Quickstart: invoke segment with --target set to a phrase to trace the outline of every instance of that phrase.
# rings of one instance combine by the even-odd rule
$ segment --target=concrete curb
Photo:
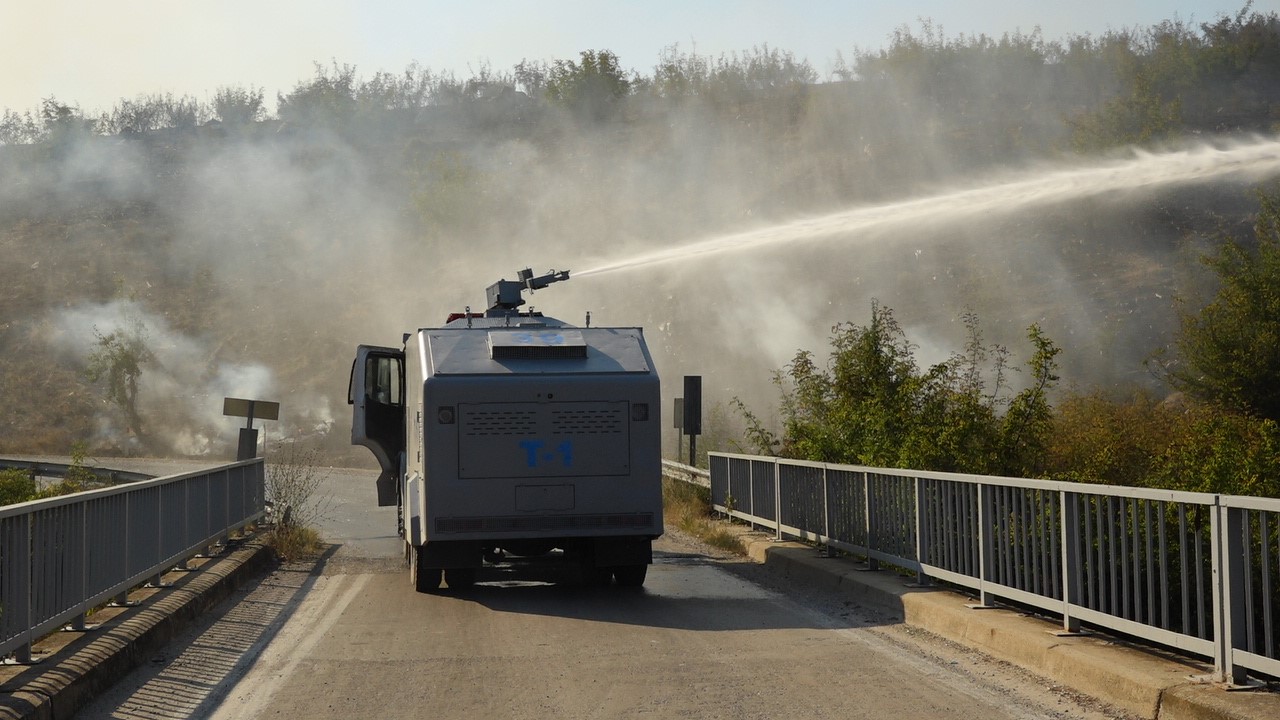
[[[1164,654],[1101,635],[1055,636],[1060,625],[1010,609],[973,609],[963,594],[943,589],[908,587],[905,579],[890,573],[860,570],[851,558],[822,558],[813,547],[797,543],[754,538],[745,535],[739,539],[747,555],[791,580],[836,589],[858,604],[886,610],[907,623],[1010,663],[1136,715],[1157,720],[1275,720],[1280,717],[1280,694],[1263,691],[1236,692],[1192,679],[1210,673],[1211,666]]]
[[[211,560],[195,571],[165,576],[176,586],[155,592],[141,607],[126,609],[103,623],[103,627],[63,645],[40,663],[24,668],[0,688],[0,720],[54,720],[72,717],[84,704],[132,671],[205,612],[219,603],[249,579],[268,569],[274,562],[273,554],[260,540],[250,539],[224,555]]]

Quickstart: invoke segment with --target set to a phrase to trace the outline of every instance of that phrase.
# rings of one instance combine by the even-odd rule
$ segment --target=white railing
[[[34,640],[69,623],[82,628],[86,612],[181,564],[234,531],[261,518],[264,513],[264,461],[260,458],[204,470],[14,505],[0,507],[0,658],[11,655],[28,662]]]
[[[710,453],[711,502],[717,511],[775,531],[778,536],[808,540],[865,557],[873,567],[881,561],[916,573],[920,581],[939,580],[973,590],[984,606],[999,598],[1038,608],[1061,617],[1065,631],[1078,631],[1082,623],[1119,632],[1214,660],[1216,679],[1244,683],[1250,671],[1280,678],[1280,500],[1037,480],[839,465],[724,453]]]

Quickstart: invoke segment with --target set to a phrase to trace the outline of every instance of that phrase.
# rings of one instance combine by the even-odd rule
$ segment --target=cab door
[[[368,447],[380,464],[382,471],[377,481],[378,502],[380,506],[395,505],[402,455],[405,448],[405,424],[404,351],[400,349],[359,345],[350,376],[348,402],[353,406],[352,427],[352,444]]]

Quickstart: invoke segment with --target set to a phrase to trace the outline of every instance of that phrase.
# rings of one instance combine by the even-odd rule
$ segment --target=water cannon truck
[[[349,402],[353,406],[352,443],[370,448],[382,470],[376,482],[379,505],[395,505],[412,583],[420,593],[438,589],[442,580],[453,591],[474,585],[479,569],[513,556],[576,565],[588,583],[641,587],[652,559],[652,541],[662,534],[659,379],[640,327],[591,327],[589,312],[582,328],[526,309],[523,295],[569,279],[568,270],[536,276],[526,268],[512,281],[502,279],[488,287],[486,311],[451,313],[444,324],[404,334],[402,348],[358,345],[349,384]]]

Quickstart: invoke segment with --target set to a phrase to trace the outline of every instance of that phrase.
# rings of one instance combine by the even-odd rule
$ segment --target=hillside
[[[692,56],[668,56],[651,77],[591,76],[585,63],[537,82],[504,75],[448,94],[439,86],[416,106],[377,101],[346,67],[321,68],[270,115],[139,130],[105,113],[96,122],[61,105],[22,141],[0,146],[0,393],[8,410],[0,432],[0,452],[61,452],[81,440],[95,453],[224,453],[235,424],[219,418],[223,395],[280,400],[283,418],[267,434],[320,438],[333,453],[346,453],[345,382],[356,343],[395,344],[406,329],[440,322],[448,312],[482,304],[484,286],[525,266],[579,271],[725,234],[794,227],[808,218],[932,197],[1078,167],[1212,145],[1228,148],[1274,132],[1280,107],[1280,36],[1276,17],[1244,15],[1225,25],[1153,28],[1147,36],[1096,38],[1084,46],[1029,37],[947,39],[923,33],[861,58],[847,79],[827,83],[777,50],[699,65]],[[1261,177],[1252,174],[1141,187],[928,222],[905,219],[876,229],[579,278],[535,297],[538,309],[575,321],[588,309],[596,323],[645,326],[665,378],[702,373],[709,405],[739,396],[764,406],[775,398],[769,375],[799,348],[819,348],[836,322],[865,319],[873,298],[894,309],[927,360],[943,359],[964,341],[959,316],[972,308],[991,340],[1023,353],[1023,331],[1034,321],[1062,346],[1064,386],[1152,385],[1141,360],[1170,341],[1178,296],[1195,302],[1206,286],[1196,260],[1222,229],[1245,237]],[[84,372],[102,336],[136,332],[148,350],[136,399],[142,424],[135,429]],[[1179,75],[1160,54],[1171,38],[1197,53],[1200,71]],[[1126,63],[1107,64],[1119,42],[1152,82],[1138,83]]]

